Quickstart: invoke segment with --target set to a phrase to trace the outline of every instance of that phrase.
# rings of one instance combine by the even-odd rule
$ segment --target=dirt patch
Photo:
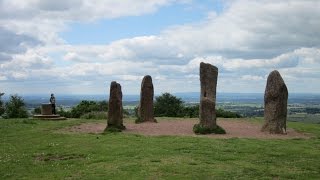
[[[250,122],[243,120],[227,120],[229,119],[218,120],[218,124],[226,130],[227,134],[194,135],[192,128],[194,124],[198,123],[198,120],[194,119],[185,119],[183,120],[161,120],[157,123],[148,122],[137,124],[130,122],[124,123],[127,129],[122,132],[124,133],[139,134],[153,136],[167,135],[184,136],[192,136],[197,137],[202,136],[214,138],[248,138],[271,139],[269,138],[278,139],[282,139],[305,138],[309,138],[309,136],[289,128],[286,135],[278,135],[266,133],[260,131],[261,125],[257,123]],[[103,132],[106,126],[106,123],[88,123],[68,128],[67,131],[75,132],[92,133],[98,134]]]

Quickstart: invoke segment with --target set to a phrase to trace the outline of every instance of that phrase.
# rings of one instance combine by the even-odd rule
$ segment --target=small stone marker
[[[41,104],[41,114],[44,115],[52,115],[52,106],[49,102],[48,104]]]
[[[45,103],[41,104],[41,115],[34,115],[33,117],[38,119],[47,120],[65,120],[68,118],[63,117],[58,114],[52,114],[52,107],[51,103]]]
[[[154,117],[153,101],[154,95],[154,89],[151,76],[150,75],[146,75],[143,79],[142,81],[141,88],[140,97],[140,101],[138,109],[138,122],[145,122],[147,121],[152,122],[156,122],[156,121]]]
[[[264,99],[264,115],[265,123],[262,128],[262,131],[265,131],[274,134],[285,134],[286,132],[287,107],[288,93],[287,87],[279,72],[275,70],[269,74],[265,90]]]
[[[112,81],[110,87],[109,103],[108,106],[108,113],[107,128],[105,129],[113,128],[121,130],[125,129],[125,127],[123,124],[123,113],[122,100],[122,96],[121,85],[115,81]]]

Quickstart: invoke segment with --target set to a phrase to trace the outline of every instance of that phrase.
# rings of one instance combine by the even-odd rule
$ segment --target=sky
[[[57,0],[0,0],[0,91],[9,94],[108,94],[111,81],[120,82],[124,94],[139,94],[143,76],[152,75],[156,95],[165,92],[200,92],[199,71],[200,62],[209,63],[219,68],[217,92],[264,93],[267,76],[272,70],[278,70],[282,76],[290,93],[320,93],[320,0],[205,0],[201,1],[191,0]]]

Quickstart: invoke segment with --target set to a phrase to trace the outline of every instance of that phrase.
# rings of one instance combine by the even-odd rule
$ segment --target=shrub
[[[28,117],[28,113],[25,107],[25,105],[24,101],[21,96],[15,95],[11,95],[8,102],[5,105],[5,118],[26,118]]]
[[[185,106],[183,110],[183,113],[185,117],[194,118],[200,117],[199,116],[199,105],[194,105],[196,106]]]
[[[59,114],[61,116],[68,118],[72,118],[72,114],[71,111],[65,111],[62,106],[59,106],[57,110],[57,114]]]
[[[3,105],[4,105],[2,100],[1,97],[2,95],[3,97],[4,93],[0,93],[0,117],[5,111],[5,109]]]
[[[94,101],[91,101],[83,100],[76,106],[72,108],[71,112],[71,116],[75,118],[81,118],[79,117],[87,113],[95,111],[107,111],[108,109],[108,103],[105,101],[98,102]]]
[[[160,117],[183,117],[183,102],[181,99],[174,96],[169,93],[164,93],[160,96],[156,97],[156,100],[154,104],[154,115]]]
[[[217,125],[215,128],[209,128],[205,127],[200,124],[195,124],[193,128],[194,133],[199,134],[212,134],[210,133],[219,134],[226,134],[226,131],[221,127]]]
[[[35,107],[32,113],[35,114],[41,114],[41,108],[40,107],[36,107],[36,109]]]
[[[107,119],[107,114],[106,112],[98,111],[92,111],[94,112],[90,112],[85,114],[80,117],[80,118],[85,119]]]
[[[216,113],[217,117],[230,118],[240,118],[243,117],[239,114],[235,112],[227,111],[220,108],[216,110]]]

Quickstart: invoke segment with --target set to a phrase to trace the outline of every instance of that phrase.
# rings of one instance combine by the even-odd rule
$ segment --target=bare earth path
[[[307,135],[297,132],[294,130],[289,128],[286,135],[276,135],[265,133],[260,131],[261,125],[258,123],[256,123],[243,120],[218,119],[217,123],[226,130],[227,134],[221,135],[214,134],[206,135],[195,135],[192,130],[194,124],[198,123],[198,120],[194,119],[181,119],[179,120],[175,119],[173,120],[161,120],[157,123],[146,123],[136,124],[133,122],[124,122],[127,129],[122,132],[126,133],[139,134],[153,136],[167,135],[186,136],[193,136],[197,137],[202,136],[213,138],[236,138],[234,137],[243,138],[248,138],[271,139],[269,138],[278,139],[306,138],[310,138]],[[68,131],[74,132],[95,133],[102,133],[106,126],[106,123],[87,123],[65,129]]]

